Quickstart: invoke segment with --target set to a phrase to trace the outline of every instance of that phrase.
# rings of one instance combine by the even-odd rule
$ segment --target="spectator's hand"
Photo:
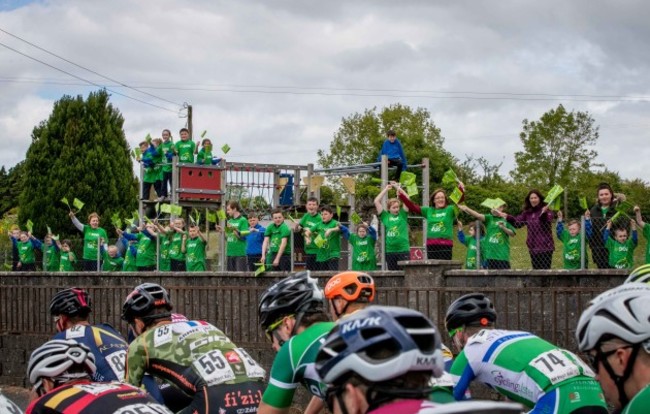
[[[633,219],[631,219],[630,222],[630,226],[632,230],[636,230],[637,228],[637,224],[635,220]]]
[[[457,223],[457,227],[458,231],[462,231],[463,227],[463,225],[462,221],[458,220]]]
[[[635,205],[633,210],[634,212],[635,213],[641,212],[640,211],[640,207],[637,205]]]
[[[609,231],[611,229],[612,225],[612,220],[610,219],[608,219],[606,223],[606,227]]]
[[[69,217],[73,218],[74,216],[75,218],[75,213],[72,211],[69,212]]]
[[[562,222],[563,220],[563,213],[560,211],[558,211],[557,214],[557,220],[558,222]]]
[[[590,212],[588,209],[584,214],[584,216],[586,220],[590,220]]]
[[[275,267],[278,267],[279,265],[279,258],[275,258],[273,261],[272,265]]]
[[[549,206],[548,205],[544,205],[541,210],[542,213],[546,213],[549,209]]]
[[[122,229],[116,227],[116,233],[120,236],[122,236],[123,232],[123,230],[120,230]]]
[[[218,232],[223,232],[223,227],[219,225],[215,225],[215,230]]]

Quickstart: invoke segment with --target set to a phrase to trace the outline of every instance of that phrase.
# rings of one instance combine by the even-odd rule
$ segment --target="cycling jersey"
[[[648,412],[648,407],[650,407],[650,384],[648,384],[634,396],[630,402],[626,406],[623,410],[621,414],[644,414]]]
[[[172,384],[188,396],[193,397],[192,404],[180,412],[204,413],[213,412],[211,407],[218,407],[220,413],[236,413],[238,409],[248,413],[254,413],[262,395],[265,370],[243,349],[238,347],[219,329],[204,321],[181,321],[159,325],[149,329],[135,339],[129,346],[127,361],[127,382],[136,386],[140,385],[145,372]],[[224,394],[223,389],[229,389],[229,385],[238,385],[232,390],[240,390],[240,394],[232,391]]]
[[[0,413],[5,414],[23,414],[23,412],[17,405],[7,398],[1,394],[0,395]]]
[[[332,322],[319,322],[310,326],[299,334],[294,336],[282,345],[273,362],[268,386],[262,400],[265,404],[277,408],[286,408],[290,406],[297,386],[301,384],[312,394],[321,398],[325,397],[326,385],[321,383],[314,366],[316,355],[324,339],[336,324]]]
[[[78,324],[64,331],[57,333],[53,339],[72,339],[88,346],[95,357],[95,361],[97,368],[96,373],[92,375],[92,380],[97,382],[120,381],[124,381],[125,377],[126,357],[128,346],[123,337],[110,324],[86,325]]]
[[[115,414],[172,414],[165,406],[156,402],[143,391],[130,385],[117,382],[98,383],[87,380],[81,380],[68,383],[53,390],[34,401],[28,407],[25,414],[94,414],[98,413]]]
[[[602,391],[597,383],[591,370],[581,359],[569,351],[558,348],[554,345],[528,332],[484,329],[468,339],[467,343],[452,365],[451,374],[455,382],[454,397],[458,400],[462,399],[471,382],[475,379],[492,387],[510,399],[521,403],[530,408],[534,408],[548,394],[559,388],[564,391],[580,388],[572,391],[579,395],[570,404],[556,405],[550,413],[569,413],[577,408],[589,406],[606,407]],[[570,392],[565,399],[571,399]]]

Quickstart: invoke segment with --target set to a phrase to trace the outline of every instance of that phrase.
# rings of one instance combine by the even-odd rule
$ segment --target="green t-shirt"
[[[102,271],[106,271],[110,272],[121,271],[123,267],[124,263],[124,258],[120,257],[121,256],[111,257],[106,250],[103,254],[103,258]]]
[[[187,271],[195,272],[206,271],[205,252],[206,244],[198,235],[195,239],[189,238],[186,241],[186,263]]]
[[[621,414],[646,414],[648,411],[648,407],[650,407],[650,384],[648,384],[636,394],[623,410]]]
[[[172,172],[172,163],[166,156],[166,154],[174,149],[174,143],[170,140],[162,143],[158,148],[162,155],[162,172]]]
[[[571,236],[568,230],[564,229],[561,234],[561,240],[563,244],[563,257],[564,269],[581,269],[581,236],[579,232],[576,236]],[[588,261],[588,255],[586,245],[585,248],[585,265]]]
[[[273,362],[268,385],[262,397],[264,403],[279,409],[290,407],[296,389],[300,383],[313,395],[321,398],[325,397],[326,384],[320,382],[314,367],[317,353],[324,339],[335,325],[335,322],[319,322],[310,326],[299,334],[295,335],[282,345]]]
[[[156,240],[149,237],[142,233],[138,233],[136,236],[138,241],[137,245],[136,266],[139,267],[147,267],[156,265]]]
[[[265,370],[242,348],[237,347],[221,330],[204,321],[183,321],[161,325],[149,329],[137,337],[128,347],[126,382],[139,387],[145,373],[161,378],[170,383],[187,395],[192,396],[205,387],[264,380]],[[216,408],[211,412],[219,412]]]
[[[467,251],[465,261],[465,268],[469,270],[473,270],[477,269],[477,244],[476,237],[466,237],[463,244],[467,247]],[[482,243],[484,240],[482,238]]]
[[[187,141],[177,141],[175,144],[175,149],[179,157],[179,162],[184,163],[194,163],[194,155],[196,144],[192,140],[188,139]]]
[[[287,246],[282,254],[289,254],[289,243],[288,239],[290,238],[291,234],[289,227],[284,222],[277,226],[273,223],[266,228],[265,234],[265,238],[269,237],[269,252],[272,254],[277,254],[280,248],[283,237],[287,239]]]
[[[487,214],[485,215],[486,235],[482,244],[485,246],[485,260],[491,260],[510,261],[510,237],[499,227],[497,223],[501,222],[505,223],[505,227],[514,232],[514,227],[503,218]]]
[[[151,164],[151,166],[144,168],[143,182],[148,183],[155,183],[159,178],[159,174],[160,168],[156,165],[159,158],[157,152],[155,156],[148,150],[142,154],[142,159],[143,163]]]
[[[70,272],[75,270],[73,265],[76,261],[76,255],[72,252],[67,252],[61,251],[59,263],[60,263],[59,270],[61,272]]]
[[[205,148],[201,148],[198,152],[196,160],[196,163],[202,165],[211,165],[213,156],[212,154],[212,150],[208,151],[205,150]]]
[[[169,234],[174,233],[171,237],[171,243],[169,249],[169,255],[170,259],[178,261],[186,261],[186,254],[182,252],[182,239],[183,235],[187,235],[187,232],[177,232],[172,230]]]
[[[19,259],[22,264],[35,264],[35,259],[34,246],[30,238],[27,242],[17,241],[17,247],[19,255]]]
[[[409,237],[408,216],[407,212],[400,208],[398,215],[393,215],[385,210],[382,211],[379,218],[385,227],[385,249],[386,253],[407,253],[410,249]]]
[[[375,249],[376,240],[368,235],[362,238],[355,234],[350,234],[349,238],[349,242],[352,247],[352,270],[363,271],[361,270],[371,271],[377,269]]]
[[[89,225],[85,224],[83,228],[84,237],[83,258],[85,260],[97,260],[98,256],[98,239],[101,238],[106,242],[108,238],[106,231],[100,227],[94,229]]]
[[[128,245],[126,249],[124,259],[123,266],[122,270],[126,272],[133,272],[137,271],[136,260],[136,256],[132,254],[130,247],[130,245]]]
[[[242,231],[247,231],[249,227],[247,218],[241,215],[237,218],[232,218],[227,221],[227,226],[231,227],[226,229],[226,243],[227,241],[226,252],[228,257],[241,257],[246,256],[246,238],[240,236]]]
[[[43,253],[46,257],[45,270],[49,272],[55,272],[59,271],[60,261],[60,254],[58,249],[54,242],[48,246],[43,242],[42,249]]]
[[[453,240],[453,223],[455,219],[455,212],[453,206],[449,205],[441,209],[430,207],[421,207],[422,215],[426,219],[427,225],[427,239],[440,239]]]
[[[322,222],[314,227],[314,233],[312,233],[312,244],[314,244],[314,240],[318,235],[325,240],[322,245],[317,251],[316,262],[324,262],[332,259],[336,259],[340,258],[341,242],[340,244],[341,236],[341,232],[330,232],[329,236],[325,238],[325,232],[329,229],[338,228],[338,221],[331,219],[328,223]]]
[[[646,242],[645,253],[645,261],[646,263],[650,263],[650,223],[645,223],[642,230],[643,232],[643,237],[645,237],[647,244]]]
[[[321,214],[317,213],[315,215],[311,215],[307,212],[300,220],[299,224],[303,229],[307,229],[311,232],[313,232],[316,225],[322,222]],[[319,250],[317,246],[313,244],[306,244],[304,250],[306,254],[315,255]]]
[[[605,246],[609,253],[609,264],[612,268],[621,269],[632,269],[634,262],[633,252],[637,245],[634,241],[632,237],[630,237],[623,243],[618,242],[611,237],[608,237]]]
[[[171,271],[170,247],[171,243],[170,237],[166,236],[162,236],[160,240],[159,263],[159,271]]]

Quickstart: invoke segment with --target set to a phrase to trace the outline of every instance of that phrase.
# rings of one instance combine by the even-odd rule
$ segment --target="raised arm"
[[[643,228],[644,227],[646,223],[643,220],[641,213],[640,207],[637,205],[638,206],[634,206],[634,211],[636,219],[636,222],[640,228]]]
[[[71,218],[73,224],[79,231],[83,232],[84,230],[84,225],[78,220],[73,212],[70,212],[69,215]]]
[[[382,203],[383,198],[392,187],[389,183],[376,197],[375,196],[374,202],[377,212],[378,216],[379,215],[383,212],[383,208]]]
[[[464,204],[462,204],[458,206],[460,210],[470,215],[483,222],[485,222],[485,215],[481,214],[470,208]]]

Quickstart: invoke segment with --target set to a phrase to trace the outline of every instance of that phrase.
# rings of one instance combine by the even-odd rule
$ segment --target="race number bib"
[[[580,371],[578,366],[559,350],[551,350],[540,355],[528,364],[546,376],[553,385],[570,378],[580,375]]]
[[[105,358],[107,362],[119,381],[124,381],[125,377],[126,359],[127,354],[126,350],[121,350],[112,353]]]
[[[193,367],[206,383],[208,385],[214,385],[235,379],[235,374],[221,351],[217,350],[213,350],[198,358],[193,364]]]
[[[155,329],[154,336],[154,347],[158,347],[166,344],[172,342],[173,338],[172,327],[168,324],[159,327]]]
[[[85,336],[85,332],[86,326],[82,325],[76,325],[66,330],[66,339],[73,339],[82,338]]]
[[[240,348],[236,348],[235,350],[240,356],[245,368],[247,376],[250,378],[265,378],[266,372],[244,349]]]
[[[158,404],[151,404],[137,403],[123,407],[115,411],[114,410],[114,414],[170,414],[173,413],[165,407]]]

